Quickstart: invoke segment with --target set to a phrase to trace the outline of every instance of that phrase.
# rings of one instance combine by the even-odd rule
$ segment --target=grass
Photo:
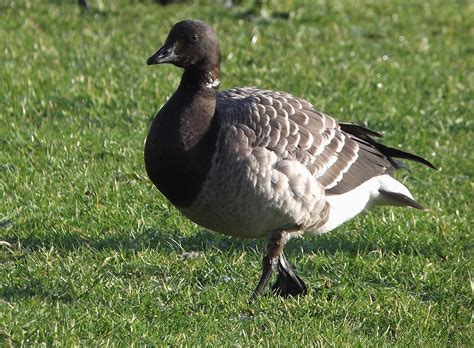
[[[273,1],[276,10],[290,12],[289,19],[275,18],[268,21],[240,18],[247,5],[228,10],[212,1],[159,7],[151,1],[90,1],[91,11],[82,15],[74,2],[50,1],[0,1],[0,137],[0,196],[0,345],[184,345],[247,345],[398,346],[471,346],[473,341],[473,151],[473,30],[474,7],[467,1],[286,1],[282,6]],[[249,85],[288,91],[311,101],[317,108],[345,121],[358,122],[385,132],[385,142],[425,156],[440,169],[436,172],[415,164],[399,176],[429,212],[391,208],[375,209],[327,235],[292,241],[287,248],[288,255],[312,290],[305,298],[285,300],[266,296],[252,305],[246,303],[259,275],[264,242],[236,240],[207,231],[184,219],[154,188],[144,174],[143,144],[152,116],[176,87],[181,72],[172,66],[146,67],[145,59],[159,47],[173,23],[189,16],[210,22],[220,34],[223,52],[222,87]]]

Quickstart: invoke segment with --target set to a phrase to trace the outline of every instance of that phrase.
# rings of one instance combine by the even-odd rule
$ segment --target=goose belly
[[[183,214],[193,221],[202,226],[220,233],[243,238],[258,238],[267,236],[272,231],[284,229],[303,230],[311,226],[319,224],[324,217],[320,216],[326,204],[324,197],[324,190],[317,182],[304,165],[295,160],[278,160],[273,152],[261,148],[245,156],[215,156],[209,173],[198,196],[190,206],[185,208],[179,208]]]

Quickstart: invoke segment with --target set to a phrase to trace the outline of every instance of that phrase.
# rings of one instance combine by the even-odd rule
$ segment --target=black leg
[[[83,11],[87,11],[88,9],[88,5],[87,0],[79,0],[78,2],[80,7]]]
[[[263,258],[262,263],[262,273],[259,281],[250,299],[249,298],[249,303],[253,302],[253,301],[256,297],[261,295],[265,287],[270,279],[272,275],[273,268],[272,259],[267,255]]]
[[[278,277],[275,283],[272,287],[272,293],[285,297],[291,296],[295,297],[301,295],[305,295],[307,292],[307,288],[303,280],[297,275],[295,271],[286,259],[282,252],[278,260]]]

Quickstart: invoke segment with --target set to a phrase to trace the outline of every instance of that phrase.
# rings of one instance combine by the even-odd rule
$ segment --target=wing
[[[430,166],[428,162],[417,156],[398,150],[386,147],[372,140],[371,136],[381,136],[381,134],[356,125],[339,124],[331,117],[318,111],[308,102],[284,92],[278,92],[248,88],[235,88],[218,94],[217,107],[220,122],[236,125],[246,134],[246,138],[251,139],[253,148],[262,147],[273,151],[279,160],[295,159],[306,167],[328,194],[340,194],[353,189],[372,177],[388,173],[401,167],[400,163],[390,156],[416,160]]]

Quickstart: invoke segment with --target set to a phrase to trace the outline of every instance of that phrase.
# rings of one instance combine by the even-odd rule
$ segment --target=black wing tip
[[[429,167],[435,170],[438,170],[432,163],[422,157],[405,151],[390,147],[384,145],[370,138],[369,143],[372,145],[383,154],[389,158],[393,157],[394,158],[399,158],[414,161]]]
[[[430,162],[424,159],[424,164],[434,170],[438,170],[439,169]]]
[[[438,170],[433,164],[420,156],[416,155],[400,150],[390,147],[384,145],[378,142],[371,138],[371,136],[376,137],[382,138],[384,134],[356,124],[344,123],[339,123],[339,125],[343,131],[353,135],[367,142],[378,150],[383,154],[389,157],[400,158],[414,161],[420,163],[429,167],[435,170]],[[391,161],[397,169],[402,168],[406,168],[406,166],[401,164],[401,162],[397,161]]]
[[[383,133],[355,124],[339,122],[339,125],[343,131],[352,134],[356,136],[361,137],[361,139],[365,139],[367,136],[371,136],[381,138],[383,138]]]
[[[432,163],[420,156],[400,150],[394,148],[386,147],[383,145],[381,145],[385,147],[385,152],[382,152],[385,154],[392,157],[405,159],[420,163],[435,170],[437,170],[437,169]]]

